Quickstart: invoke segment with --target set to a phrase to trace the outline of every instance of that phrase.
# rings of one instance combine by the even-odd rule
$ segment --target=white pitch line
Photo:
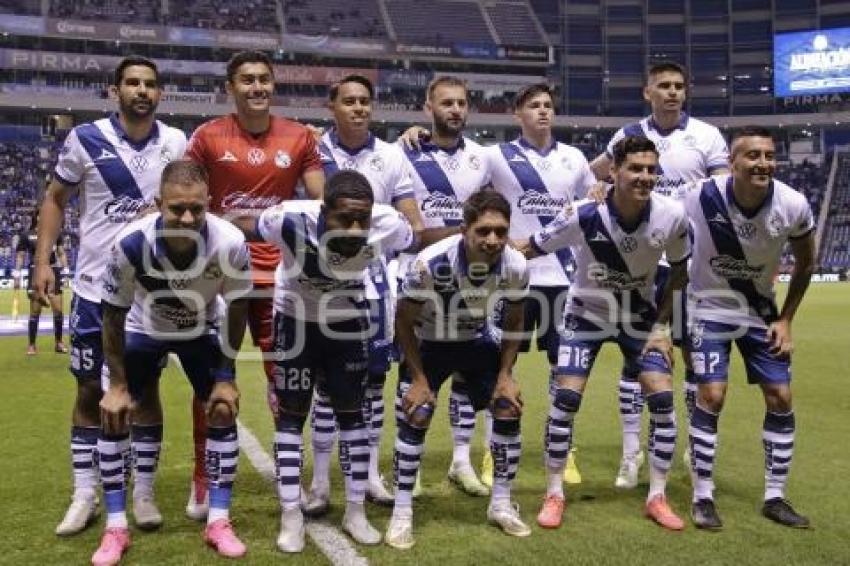
[[[358,553],[347,537],[334,527],[324,521],[307,520],[306,525],[307,534],[334,566],[368,566],[368,561]],[[237,421],[240,450],[246,455],[253,466],[261,476],[274,485],[276,481],[275,468],[274,462],[251,431],[241,421]]]

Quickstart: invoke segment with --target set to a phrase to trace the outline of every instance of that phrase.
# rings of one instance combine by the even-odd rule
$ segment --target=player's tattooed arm
[[[787,355],[793,353],[793,346],[791,330],[791,324],[796,312],[804,297],[815,269],[815,260],[816,256],[814,230],[803,237],[789,240],[794,260],[794,266],[787,295],[778,319],[769,326],[767,337],[772,345],[772,353],[779,355]]]
[[[102,428],[107,435],[117,435],[126,434],[129,429],[129,421],[132,404],[127,382],[124,363],[125,341],[125,323],[127,310],[112,305],[107,302],[102,302],[103,320],[102,338],[105,362],[109,370],[109,385],[100,403]]]

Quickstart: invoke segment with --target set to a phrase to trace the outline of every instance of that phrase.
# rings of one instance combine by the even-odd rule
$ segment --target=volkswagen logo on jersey
[[[275,155],[274,161],[275,165],[279,168],[284,169],[288,168],[292,164],[292,160],[290,155],[286,152],[282,150],[278,150]]]
[[[451,171],[456,171],[459,169],[460,165],[459,160],[454,157],[451,158],[446,161],[446,168]]]
[[[191,280],[187,278],[179,278],[177,279],[170,279],[169,284],[172,289],[179,290],[184,290],[188,287]]]
[[[670,149],[670,144],[669,140],[665,139],[660,139],[656,142],[656,146],[660,153],[663,153]]]
[[[551,163],[546,159],[540,159],[537,163],[538,168],[542,171],[549,171],[551,168]]]
[[[248,151],[247,158],[247,162],[253,166],[260,166],[265,162],[266,158],[265,154],[262,149],[258,148],[252,148]]]
[[[638,245],[637,239],[633,236],[627,235],[621,240],[620,245],[621,249],[626,253],[632,253],[637,249]]]
[[[147,167],[148,163],[146,157],[139,155],[135,155],[130,161],[130,165],[135,172],[140,173],[144,171]]]
[[[736,232],[740,238],[747,240],[751,239],[755,235],[757,230],[755,225],[751,222],[747,222],[740,225],[736,226]]]
[[[356,169],[357,165],[356,159],[348,157],[343,163],[342,166],[343,169],[350,170]]]

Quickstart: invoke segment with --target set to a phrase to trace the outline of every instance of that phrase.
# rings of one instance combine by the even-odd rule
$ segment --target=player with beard
[[[704,181],[686,196],[685,204],[693,232],[693,257],[689,269],[689,303],[687,347],[699,388],[689,428],[693,492],[692,519],[698,528],[717,530],[723,526],[714,504],[714,470],[719,417],[726,396],[731,345],[734,341],[744,361],[748,383],[760,385],[765,403],[762,438],[765,455],[765,488],[762,515],[780,524],[797,528],[809,527],[809,519],[797,513],[784,497],[792,460],[796,429],[791,390],[792,321],[808,287],[815,265],[816,252],[813,214],[804,195],[772,177],[776,167],[775,144],[768,129],[748,126],[738,132],[732,142],[731,175],[717,176]],[[781,312],[776,306],[774,280],[785,244],[790,244],[795,264]]]
[[[325,180],[314,138],[307,128],[297,122],[271,115],[270,109],[275,83],[273,65],[268,55],[259,51],[244,51],[235,54],[228,63],[226,88],[235,105],[235,113],[209,121],[198,128],[190,139],[187,157],[205,168],[209,177],[210,211],[227,218],[249,214],[258,215],[265,209],[293,198],[297,184],[301,181],[309,198],[320,198]],[[263,242],[251,242],[249,246],[254,276],[254,293],[250,299],[249,328],[254,344],[259,346],[264,355],[264,367],[269,386],[269,405],[274,414],[277,410],[277,401],[274,396],[272,369],[272,300],[275,270],[280,260],[279,252],[273,245]],[[185,511],[192,519],[201,520],[207,515],[206,488],[203,468],[205,437],[204,408],[196,399],[194,406],[195,471],[190,498]]]
[[[106,118],[74,127],[65,141],[39,213],[38,234],[35,258],[35,291],[39,299],[46,302],[56,283],[49,256],[63,224],[65,209],[72,195],[78,195],[80,206],[80,244],[74,280],[71,317],[71,372],[77,380],[76,398],[72,415],[71,442],[74,488],[72,502],[55,533],[69,536],[80,531],[97,515],[97,445],[100,428],[101,381],[108,371],[103,362],[100,278],[107,262],[102,246],[113,241],[124,226],[152,202],[159,188],[160,175],[165,165],[183,155],[186,145],[184,133],[155,119],[155,112],[161,93],[158,71],[153,61],[140,57],[127,57],[118,64],[110,94],[118,103],[119,111]],[[162,411],[157,397],[139,399],[130,433],[134,467],[133,513],[138,526],[145,528],[157,528],[163,520],[153,501],[153,483],[162,437]]]
[[[463,205],[470,195],[490,184],[490,175],[485,148],[463,135],[469,111],[468,90],[465,81],[453,76],[445,75],[436,78],[429,84],[424,108],[432,123],[430,131],[414,126],[401,137],[421,216],[426,227],[445,227],[446,235],[458,233],[463,220]],[[490,489],[480,481],[473,468],[470,459],[470,441],[474,432],[476,416],[468,395],[466,385],[461,377],[452,379],[449,412],[453,441],[453,455],[448,477],[466,493],[476,496],[487,496]],[[396,400],[396,417],[399,424],[405,419],[400,403],[411,381],[402,364]],[[398,273],[405,274],[414,256],[404,255],[400,258]],[[419,491],[419,476],[414,495]]]
[[[674,62],[665,61],[654,64],[649,69],[643,93],[644,99],[650,105],[651,115],[638,122],[626,125],[613,135],[605,152],[593,160],[591,166],[598,179],[606,179],[609,173],[614,145],[622,138],[632,135],[645,136],[654,142],[659,153],[658,180],[654,189],[659,193],[681,201],[689,184],[709,176],[728,173],[728,151],[726,142],[716,127],[688,115],[683,110],[688,90],[688,74],[685,68]],[[639,383],[621,376],[618,387],[623,440],[623,451],[621,464],[615,483],[616,487],[629,489],[637,486],[639,469],[645,459],[640,447],[641,416],[644,404]],[[687,355],[683,355],[685,362],[685,402],[689,416],[692,412],[696,389],[696,384]],[[660,293],[671,269],[663,257],[657,275],[656,290]],[[684,315],[679,315],[673,322],[674,342],[679,346],[684,335]]]
[[[374,89],[370,80],[362,75],[348,75],[330,88],[328,106],[333,115],[334,126],[321,136],[319,146],[323,168],[328,179],[340,170],[355,170],[364,175],[372,186],[375,204],[391,205],[404,215],[417,235],[421,235],[423,227],[404,155],[398,147],[376,138],[369,130]],[[385,505],[392,504],[392,496],[385,486],[379,470],[379,449],[384,417],[383,388],[391,361],[390,356],[393,337],[393,286],[389,278],[386,258],[382,257],[370,266],[366,289],[370,320],[369,359],[368,382],[363,406],[370,447],[367,499]],[[313,478],[304,505],[304,512],[311,516],[323,515],[329,507],[330,489],[329,473],[331,452],[337,432],[337,425],[327,392],[320,386],[316,388],[311,418],[313,458]]]

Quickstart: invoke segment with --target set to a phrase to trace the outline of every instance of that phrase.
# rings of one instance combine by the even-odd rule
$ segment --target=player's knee
[[[495,399],[492,405],[491,409],[494,419],[499,420],[518,420],[521,415],[521,410],[516,407],[508,398],[500,397]]]
[[[302,413],[296,413],[282,407],[275,421],[276,432],[285,432],[295,434],[301,434],[307,417],[306,412]]]
[[[208,422],[209,426],[218,427],[227,427],[231,426],[235,423],[236,417],[230,405],[220,402],[212,406],[208,414]]]
[[[139,396],[134,399],[136,403],[134,410],[134,421],[142,423],[157,423],[162,422],[163,416],[159,393],[158,380],[153,380],[142,387]]]
[[[560,387],[555,390],[553,400],[553,405],[557,408],[567,413],[575,413],[579,410],[582,400],[582,394],[572,389]]]
[[[711,387],[707,388],[701,387],[698,394],[698,404],[711,412],[718,413],[722,410],[725,398],[725,393],[724,389]]]
[[[646,399],[650,412],[656,413],[663,412],[667,412],[673,410],[674,406],[674,401],[673,392],[669,390],[665,391],[659,391],[648,395]]]
[[[786,387],[782,387],[778,388],[773,388],[765,389],[765,396],[766,408],[770,411],[776,413],[786,413],[792,411],[792,397],[790,388]]]

